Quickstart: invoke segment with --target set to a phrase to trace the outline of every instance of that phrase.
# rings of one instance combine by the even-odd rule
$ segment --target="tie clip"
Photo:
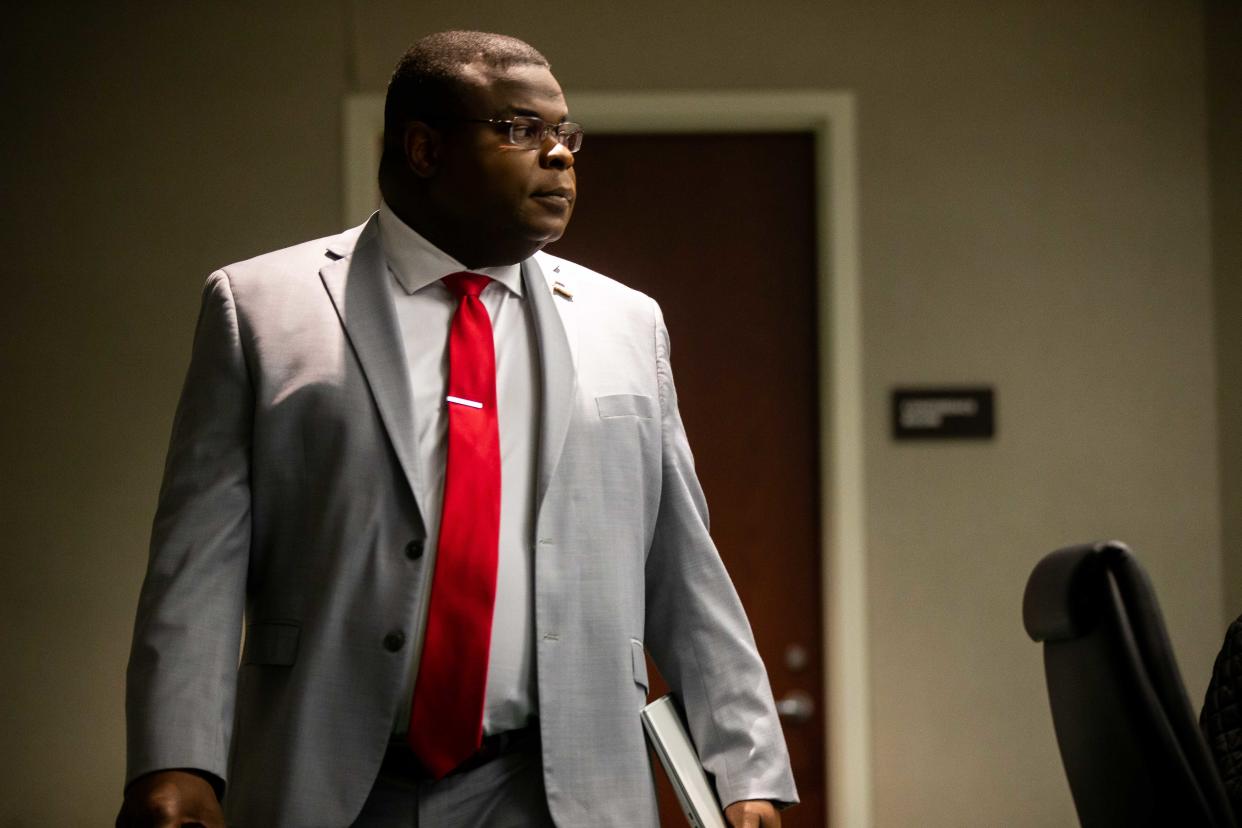
[[[454,403],[478,409],[483,408],[483,404],[480,402],[450,395],[446,397],[447,402]]]
[[[554,293],[562,296],[571,301],[573,300],[573,293],[564,285],[560,281],[554,282],[552,289]]]

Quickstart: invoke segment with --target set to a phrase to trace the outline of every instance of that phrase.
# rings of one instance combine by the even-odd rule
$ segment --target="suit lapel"
[[[538,514],[560,457],[572,414],[576,388],[575,362],[577,338],[577,316],[571,299],[551,291],[551,282],[537,256],[527,259],[522,266],[525,293],[530,297],[539,349],[543,404],[541,412],[535,514]]]
[[[422,491],[415,451],[411,385],[400,330],[388,283],[388,276],[380,242],[378,216],[374,215],[363,228],[350,256],[347,250],[332,248],[332,252],[346,257],[330,263],[320,270],[321,279],[332,300],[365,376],[396,455],[416,500],[420,499]]]

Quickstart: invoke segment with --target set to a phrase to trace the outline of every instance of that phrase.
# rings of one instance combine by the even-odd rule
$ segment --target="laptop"
[[[680,713],[671,695],[666,695],[643,707],[641,718],[650,743],[663,765],[689,823],[694,828],[727,828],[719,802],[686,729]]]

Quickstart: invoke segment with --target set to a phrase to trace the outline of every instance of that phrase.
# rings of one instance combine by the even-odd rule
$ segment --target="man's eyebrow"
[[[536,117],[546,121],[540,113],[532,109],[511,107],[507,110],[510,115],[521,116]],[[562,123],[568,121],[568,113],[561,116],[557,123]]]

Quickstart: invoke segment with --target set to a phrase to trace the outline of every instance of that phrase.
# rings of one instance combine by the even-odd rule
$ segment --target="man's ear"
[[[413,173],[422,178],[428,178],[434,175],[440,164],[442,147],[440,133],[425,122],[413,121],[407,125],[404,135],[403,147],[406,164]]]

